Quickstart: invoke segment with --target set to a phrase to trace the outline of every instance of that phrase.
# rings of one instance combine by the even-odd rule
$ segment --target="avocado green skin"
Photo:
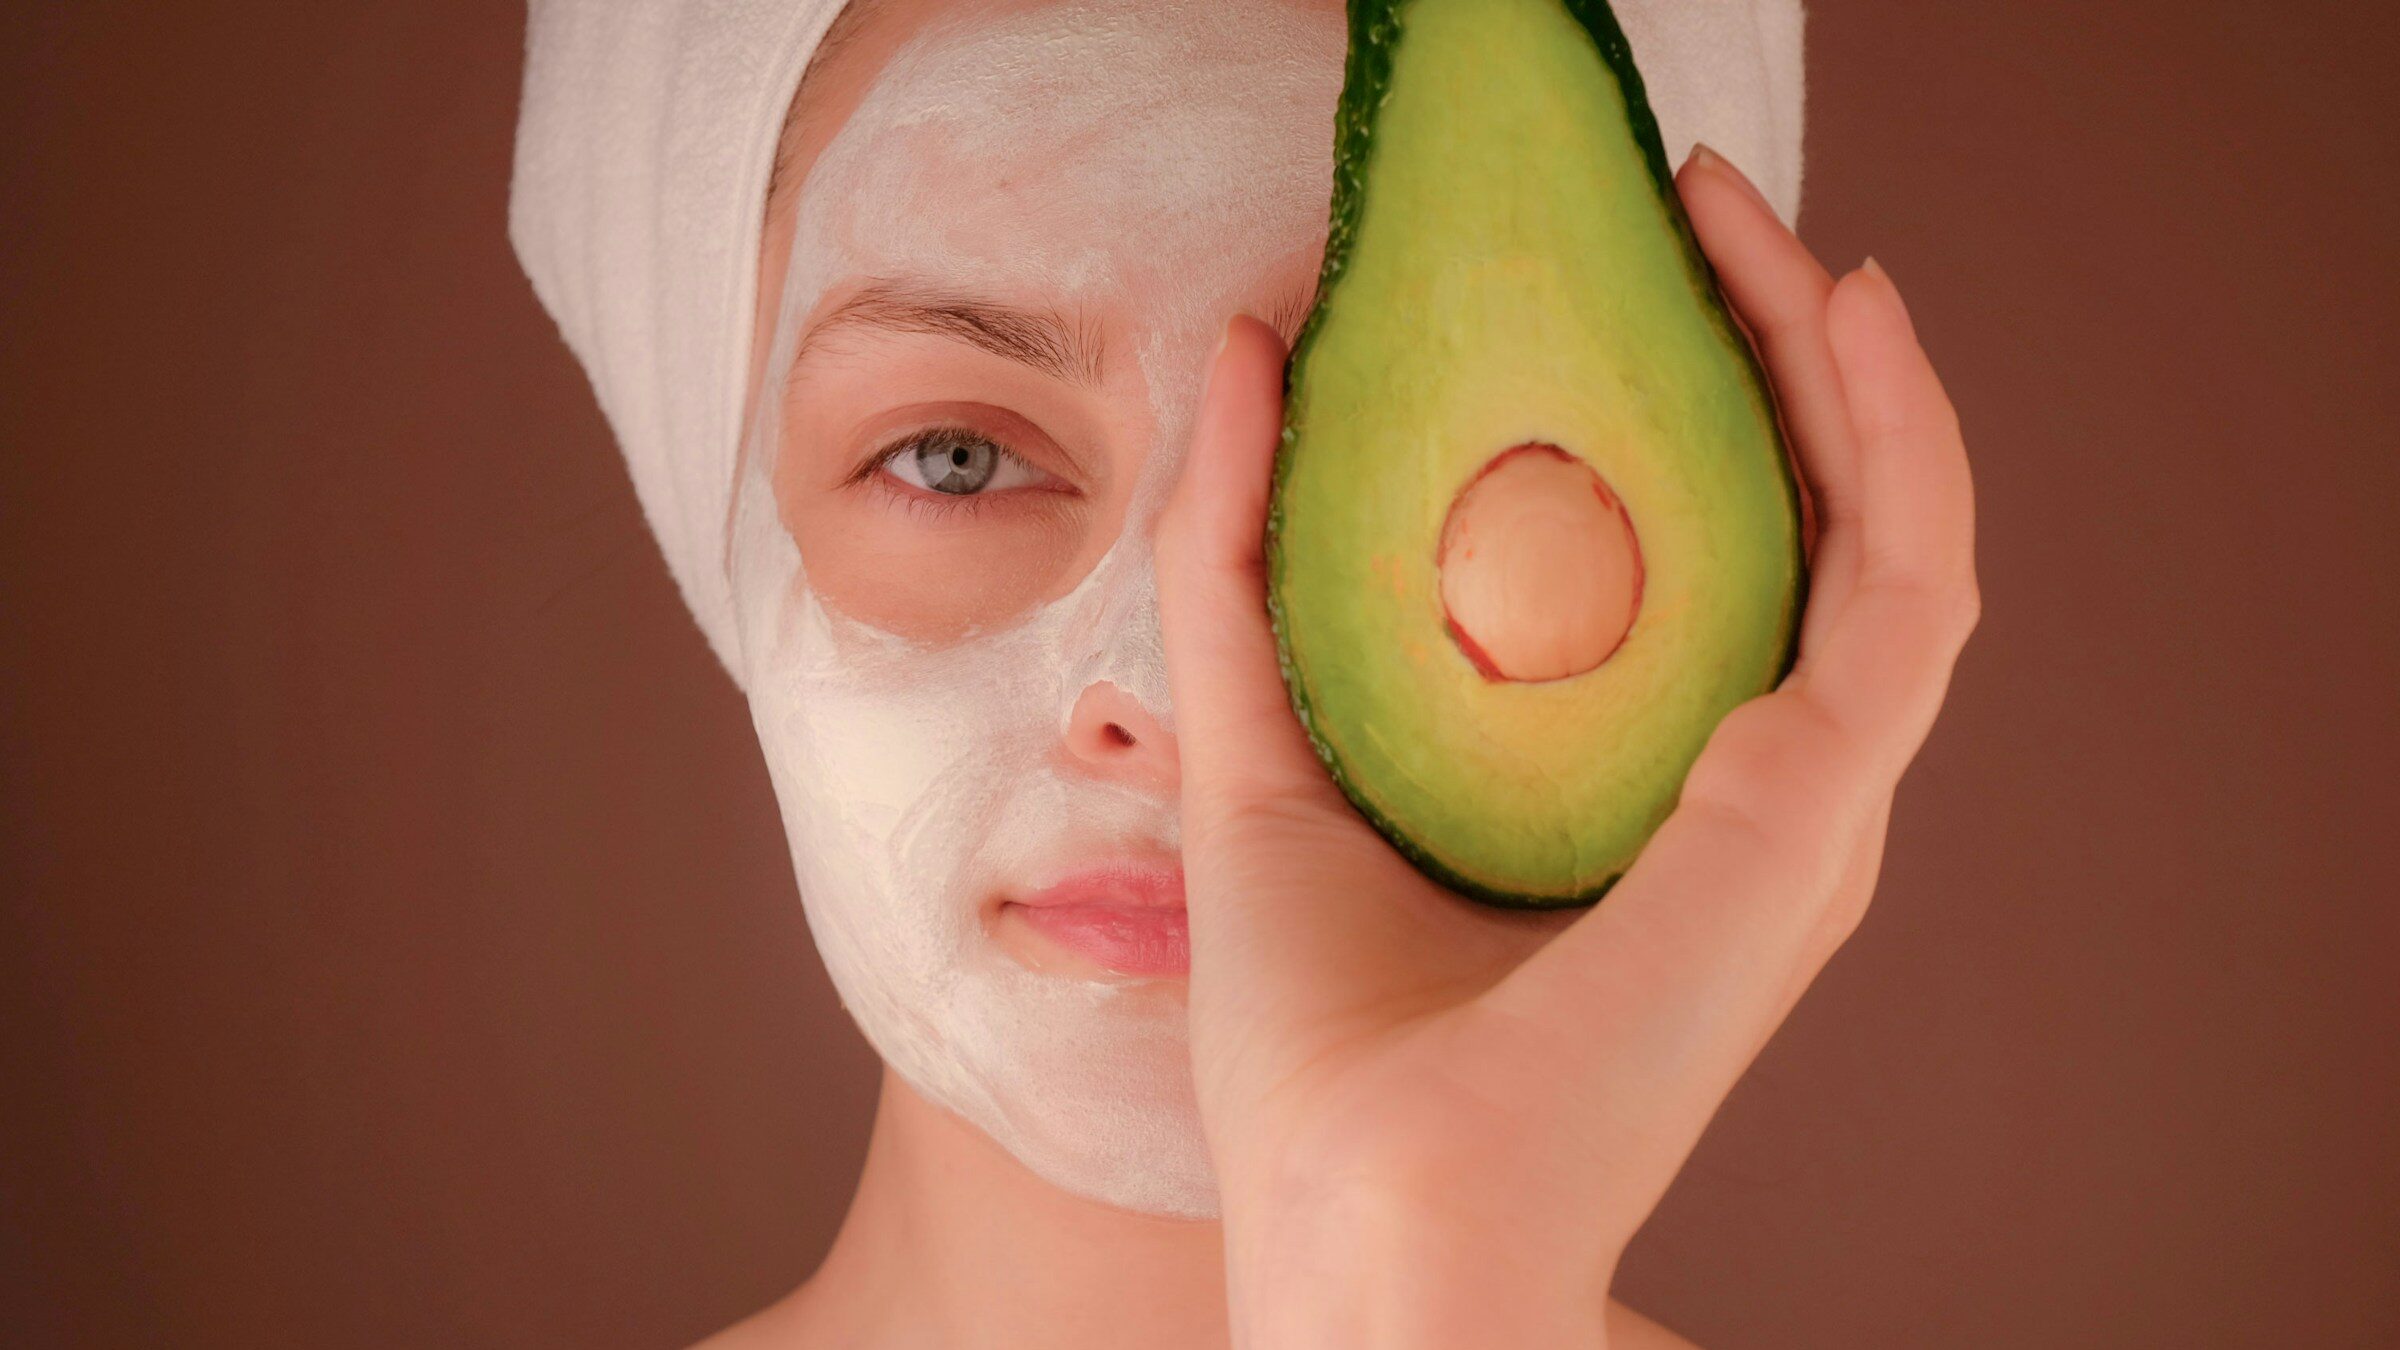
[[[1347,0],[1349,39],[1344,86],[1336,109],[1333,187],[1328,236],[1319,278],[1317,303],[1303,324],[1286,365],[1286,396],[1333,304],[1365,200],[1374,145],[1376,113],[1384,99],[1412,0]],[[1550,910],[1597,903],[1621,877],[1620,873],[1570,896],[1533,896],[1492,887],[1454,872],[1373,807],[1320,730],[1293,658],[1280,597],[1285,562],[1281,543],[1284,497],[1298,431],[1287,421],[1276,458],[1265,540],[1268,575],[1267,602],[1282,674],[1297,716],[1323,766],[1353,804],[1391,845],[1426,875],[1450,890],[1495,907]],[[1548,0],[1565,9],[1590,36],[1623,93],[1628,125],[1637,139],[1657,194],[1689,264],[1709,285],[1708,318],[1731,341],[1761,389],[1773,389],[1751,348],[1716,295],[1716,275],[1700,248],[1680,199],[1631,49],[1606,0]],[[1800,623],[1810,582],[1803,548],[1795,541],[1793,623],[1771,687],[1782,682],[1797,660]],[[1784,489],[1796,513],[1799,490],[1787,455],[1781,466]]]

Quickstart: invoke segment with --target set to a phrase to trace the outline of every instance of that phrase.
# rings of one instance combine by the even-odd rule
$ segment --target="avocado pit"
[[[1568,678],[1597,668],[1621,645],[1639,610],[1643,579],[1642,558],[1633,526],[1621,502],[1588,463],[1555,445],[1532,441],[1501,452],[1485,464],[1456,496],[1444,521],[1437,554],[1439,587],[1449,633],[1481,674],[1494,681],[1537,682]]]

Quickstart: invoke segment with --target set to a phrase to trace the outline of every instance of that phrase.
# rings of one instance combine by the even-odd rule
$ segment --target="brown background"
[[[746,717],[673,596],[584,385],[507,254],[502,222],[521,18],[501,0],[123,5],[13,6],[0,49],[0,895],[0,1341],[12,1346],[653,1347],[679,1344],[770,1299],[807,1273],[838,1221],[864,1140],[874,1062],[834,1003],[806,939]],[[1839,265],[1873,248],[1902,283],[1960,402],[1977,456],[1987,614],[1943,723],[1903,792],[1879,908],[1731,1102],[1630,1261],[1628,1297],[1715,1347],[2400,1345],[2394,849],[2400,478],[2393,328],[2400,186],[2387,4],[1819,2],[1813,20],[1808,238]]]

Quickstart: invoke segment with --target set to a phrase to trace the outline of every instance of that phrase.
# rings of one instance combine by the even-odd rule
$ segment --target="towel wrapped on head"
[[[510,238],[538,294],[588,374],[673,575],[714,652],[735,671],[733,604],[723,559],[742,426],[768,180],[788,109],[809,61],[845,0],[532,0],[509,214]],[[1797,215],[1802,161],[1802,14],[1799,0],[1618,0],[1614,6],[1643,74],[1671,163],[1704,140],[1749,173],[1788,222]]]

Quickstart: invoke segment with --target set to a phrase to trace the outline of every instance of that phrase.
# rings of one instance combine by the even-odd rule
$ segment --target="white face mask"
[[[1054,1185],[1128,1208],[1180,1216],[1212,1216],[1217,1200],[1192,1096],[1181,982],[1105,982],[1028,969],[992,945],[977,917],[986,899],[1133,849],[1170,852],[1177,843],[1172,799],[1066,771],[1058,755],[1070,711],[1087,687],[1109,682],[1171,726],[1156,614],[1150,537],[1179,467],[1210,355],[1224,320],[1323,244],[1344,36],[1340,13],[1244,0],[1076,0],[1023,13],[967,19],[927,31],[896,55],[800,186],[790,264],[736,496],[728,548],[744,682],[777,792],[810,925],[841,997],[885,1062],[928,1099],[959,1113]],[[930,278],[964,291],[1112,313],[1142,376],[1150,427],[1119,539],[1071,592],[992,629],[938,647],[909,641],[827,609],[810,588],[773,493],[782,390],[805,319],[834,287],[890,275]]]

